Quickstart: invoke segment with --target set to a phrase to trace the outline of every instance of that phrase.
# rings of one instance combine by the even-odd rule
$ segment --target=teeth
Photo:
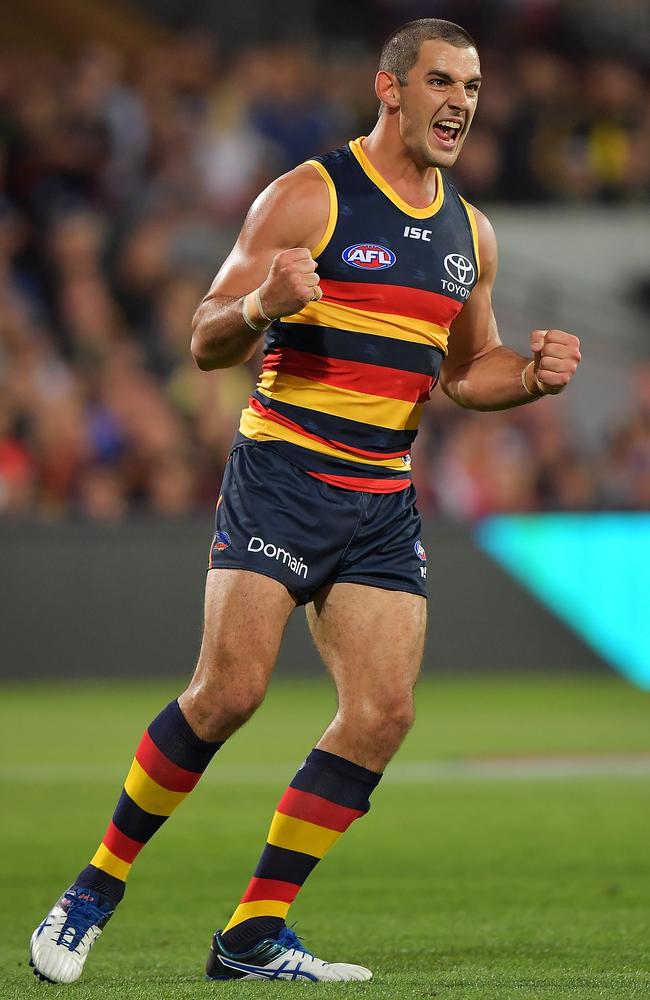
[[[444,120],[437,123],[438,125],[458,130],[462,126],[457,122]]]

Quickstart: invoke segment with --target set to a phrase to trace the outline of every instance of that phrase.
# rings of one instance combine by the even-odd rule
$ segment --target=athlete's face
[[[454,164],[464,143],[476,109],[481,78],[478,54],[474,47],[458,48],[440,40],[429,40],[422,44],[417,61],[408,74],[407,85],[400,87],[400,133],[417,163],[423,166],[449,167]]]

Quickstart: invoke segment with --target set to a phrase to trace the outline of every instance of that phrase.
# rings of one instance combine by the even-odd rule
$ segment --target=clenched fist
[[[532,382],[536,382],[541,391],[547,394],[556,394],[562,391],[570,381],[575,373],[581,358],[579,341],[577,337],[564,331],[552,329],[547,331],[535,330],[531,336],[531,346],[534,356],[534,360],[525,373],[527,387],[533,392]]]
[[[259,292],[261,305],[267,317],[274,319],[293,314],[300,311],[308,302],[319,300],[322,296],[315,262],[307,248],[295,248],[280,252],[275,256],[267,278],[260,287]]]

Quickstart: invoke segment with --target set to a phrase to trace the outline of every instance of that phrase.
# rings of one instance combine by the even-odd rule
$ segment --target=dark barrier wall
[[[108,527],[85,524],[31,525],[0,523],[0,677],[26,679],[50,677],[190,675],[200,643],[204,578],[211,533],[211,519],[183,523],[142,521]],[[429,672],[606,670],[605,664],[578,639],[475,547],[468,532],[454,524],[429,523],[423,536],[429,567],[429,630],[424,669]],[[322,669],[308,635],[302,609],[290,620],[279,662],[279,670],[310,673]],[[394,623],[396,646],[400,640],[400,621]]]

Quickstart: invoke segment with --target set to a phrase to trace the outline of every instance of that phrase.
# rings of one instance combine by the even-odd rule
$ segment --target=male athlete
[[[270,185],[254,203],[234,248],[195,314],[191,350],[204,371],[238,365],[253,356],[265,331],[263,373],[243,415],[219,496],[206,592],[204,637],[196,671],[188,688],[152,721],[138,747],[111,822],[96,853],[31,937],[31,963],[40,979],[69,983],[79,977],[90,948],[120,901],[134,857],[193,787],[222,743],[250,717],[264,697],[288,616],[304,603],[312,635],[338,690],[338,713],[283,794],[251,881],[226,924],[213,938],[206,974],[209,979],[368,980],[372,972],[358,965],[325,962],[310,954],[285,924],[288,909],[313,868],[351,823],[369,810],[369,798],[413,721],[413,692],[424,641],[426,559],[410,473],[410,451],[423,405],[436,383],[459,405],[483,411],[517,406],[566,387],[580,359],[578,339],[559,330],[533,331],[529,359],[502,346],[490,303],[497,257],[494,233],[486,218],[462,200],[440,171],[456,162],[475,113],[481,78],[477,49],[467,32],[450,22],[424,18],[401,27],[385,43],[376,80],[381,115],[369,136],[301,165]]]

